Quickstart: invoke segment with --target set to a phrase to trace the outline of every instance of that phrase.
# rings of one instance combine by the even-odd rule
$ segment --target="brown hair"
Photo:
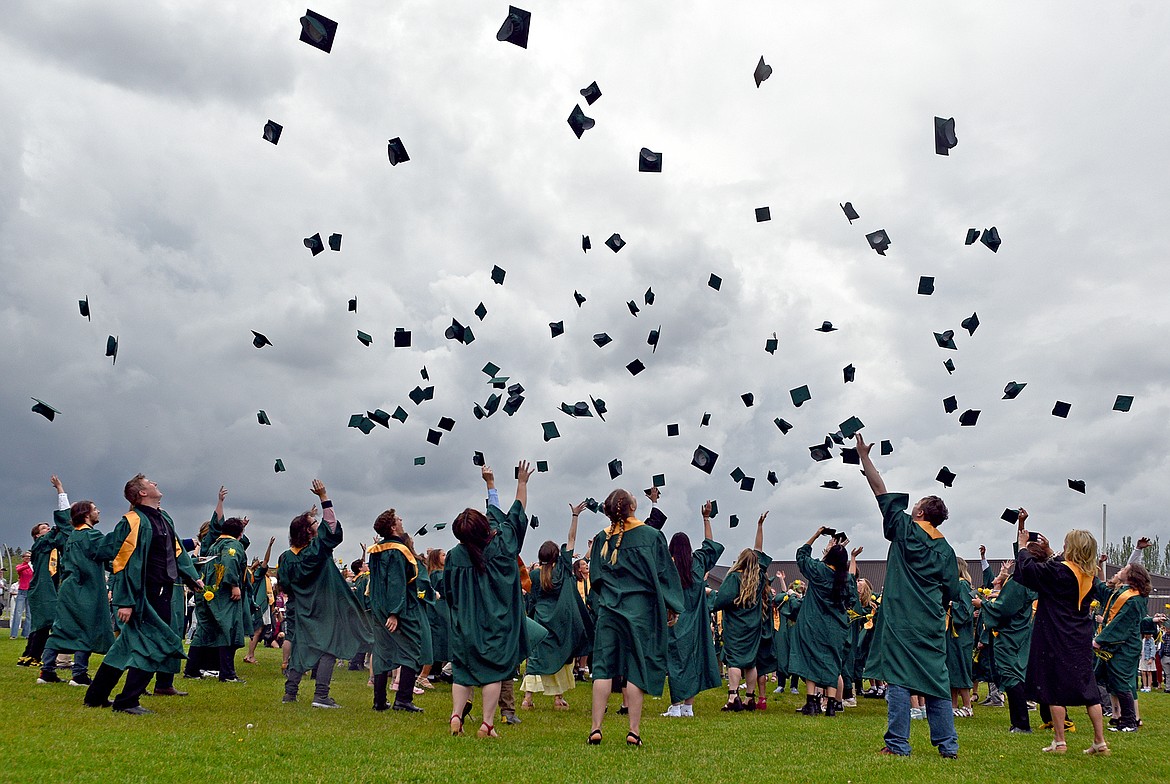
[[[90,500],[81,500],[72,504],[70,508],[70,516],[72,525],[77,528],[85,524],[86,518],[95,507],[94,503]]]
[[[948,510],[941,498],[933,495],[922,498],[920,502],[920,511],[925,520],[935,526],[941,525],[949,516]]]
[[[146,478],[144,474],[140,473],[129,480],[124,487],[124,498],[133,506],[138,504],[140,493]]]
[[[496,532],[492,529],[485,515],[477,510],[471,508],[467,508],[454,519],[452,526],[452,532],[468,552],[469,557],[476,572],[482,574],[486,572],[486,566],[483,559],[483,552],[494,537]]]
[[[760,571],[758,557],[755,551],[749,548],[742,551],[728,573],[740,573],[740,583],[738,595],[734,601],[734,605],[741,608],[745,608],[755,603],[759,597],[759,585]]]
[[[611,527],[616,527],[617,537],[609,558],[611,564],[616,564],[618,553],[624,536],[625,524],[634,511],[635,503],[633,496],[626,490],[620,488],[611,492],[607,497],[602,506],[602,511],[612,523]],[[602,555],[604,557],[609,546],[609,539],[613,538],[607,533],[607,540],[603,546]]]
[[[376,519],[373,525],[374,531],[385,539],[393,535],[393,527],[396,514],[395,509],[391,508],[381,513]]]
[[[237,517],[233,517],[225,520],[222,525],[222,533],[237,539],[242,535],[245,527],[243,520]]]
[[[1128,564],[1127,581],[1129,586],[1140,593],[1144,597],[1148,597],[1151,591],[1151,580],[1150,575],[1146,568],[1142,565],[1137,563]]]
[[[31,535],[34,540],[37,538],[37,531],[43,526],[49,526],[49,523],[45,522],[38,522],[32,526],[31,531]]]
[[[967,562],[961,557],[956,556],[956,560],[959,578],[969,583],[970,584],[972,580]]]
[[[290,524],[289,535],[290,547],[300,548],[308,545],[313,537],[311,531],[313,524],[317,521],[314,516],[307,512],[293,518]]]
[[[443,569],[443,557],[444,553],[442,549],[438,548],[428,549],[425,558],[426,566],[429,573]]]
[[[543,591],[550,592],[553,590],[553,573],[560,550],[554,541],[548,540],[541,545],[538,552],[538,558],[540,566],[540,584]]]

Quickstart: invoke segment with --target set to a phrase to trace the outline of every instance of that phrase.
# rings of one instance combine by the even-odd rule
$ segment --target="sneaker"
[[[1054,729],[1054,724],[1051,720],[1041,725],[1041,729],[1050,731]]]
[[[333,709],[342,707],[338,703],[329,696],[323,697],[314,697],[311,706],[315,708],[324,708]]]
[[[508,725],[517,725],[521,723],[521,719],[514,714],[510,714],[502,717],[504,723]]]
[[[996,696],[992,701],[988,702],[982,703],[988,707],[999,708],[1005,707],[1005,702],[1003,696]]]
[[[828,699],[823,714],[826,717],[835,717],[837,714],[836,700]]]
[[[800,694],[798,688],[794,687],[793,686],[790,690],[791,694],[796,695]]]
[[[22,656],[18,658],[17,664],[18,666],[27,667],[32,666],[33,658],[28,656]]]
[[[57,675],[55,671],[46,672],[42,671],[36,682],[38,684],[62,683],[61,678]]]
[[[943,759],[958,759],[958,752],[940,752],[940,757]]]
[[[1065,733],[1076,733],[1076,726],[1073,722],[1066,719],[1065,722]]]
[[[850,697],[850,698],[843,700],[841,704],[844,707],[852,708],[857,707],[857,702],[856,697]]]
[[[682,717],[693,718],[694,716],[693,709],[693,705],[685,705],[680,706],[681,710],[680,714]]]
[[[1032,730],[1013,726],[1010,728],[1009,732],[1013,734],[1032,734]]]
[[[238,677],[234,677],[232,678],[224,679],[222,678],[218,681],[222,683],[245,684],[246,682],[245,680]]]
[[[786,690],[784,686],[780,685],[773,690],[772,694],[784,694]]]
[[[122,709],[114,708],[113,711],[137,716],[154,714],[154,712],[139,705],[130,707]]]
[[[662,713],[661,716],[666,717],[681,717],[681,705],[671,705],[666,712]]]
[[[72,677],[68,684],[71,686],[87,686],[92,684],[92,680],[86,672]]]
[[[287,693],[282,696],[282,703],[297,703],[297,695],[293,694],[287,694]]]
[[[396,700],[393,702],[392,709],[395,711],[399,711],[419,713],[423,712],[424,709],[416,705],[412,702],[403,702]]]

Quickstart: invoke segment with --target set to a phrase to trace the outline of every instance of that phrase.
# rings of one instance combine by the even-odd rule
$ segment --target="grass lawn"
[[[0,636],[0,721],[6,729],[4,780],[201,782],[526,781],[553,782],[766,781],[903,782],[1015,781],[1164,781],[1170,778],[1170,765],[1161,758],[1169,738],[1170,694],[1144,694],[1141,705],[1146,727],[1134,734],[1106,733],[1114,756],[1089,759],[1080,753],[1092,741],[1083,711],[1072,713],[1078,727],[1066,756],[1051,758],[1039,752],[1052,736],[1037,729],[1033,736],[1009,735],[1006,709],[977,708],[975,718],[959,720],[960,760],[943,761],[929,744],[926,721],[912,722],[912,758],[884,758],[877,755],[885,725],[885,703],[866,699],[837,719],[805,718],[793,713],[803,697],[774,695],[765,713],[727,714],[718,711],[724,695],[715,690],[700,696],[694,719],[661,719],[668,701],[648,699],[641,751],[625,747],[625,726],[613,698],[602,747],[587,747],[589,691],[580,685],[566,695],[572,709],[554,712],[551,698],[537,696],[537,709],[521,712],[521,726],[499,726],[500,740],[477,740],[470,722],[468,736],[451,738],[445,725],[451,709],[449,688],[441,686],[417,699],[424,714],[374,713],[365,674],[337,669],[332,692],[342,710],[311,709],[312,682],[306,679],[299,704],[283,706],[278,650],[259,651],[259,665],[237,664],[244,686],[178,679],[189,698],[143,698],[158,715],[135,717],[82,707],[83,689],[61,685],[35,685],[36,671],[15,666],[25,641],[10,641],[6,633]]]

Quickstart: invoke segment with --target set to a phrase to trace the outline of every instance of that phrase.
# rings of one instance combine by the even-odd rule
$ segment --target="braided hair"
[[[609,543],[616,528],[617,538],[610,556],[610,564],[616,564],[619,548],[624,537],[625,525],[628,518],[632,516],[636,503],[633,497],[628,491],[619,488],[611,492],[602,505],[602,509],[611,523],[607,538],[602,550],[602,557],[604,558],[609,547]]]

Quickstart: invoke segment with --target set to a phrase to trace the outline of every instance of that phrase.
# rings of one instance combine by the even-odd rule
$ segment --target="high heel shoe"
[[[463,735],[463,731],[464,721],[463,717],[458,714],[452,714],[449,721],[451,728],[451,736],[459,736]]]
[[[601,745],[602,741],[602,733],[600,729],[596,729],[591,731],[587,739],[587,745]]]
[[[632,747],[641,747],[643,744],[639,735],[630,731],[626,737],[627,746]]]
[[[498,734],[494,731],[494,725],[488,724],[486,721],[481,723],[480,727],[477,733],[477,738],[499,738]]]

